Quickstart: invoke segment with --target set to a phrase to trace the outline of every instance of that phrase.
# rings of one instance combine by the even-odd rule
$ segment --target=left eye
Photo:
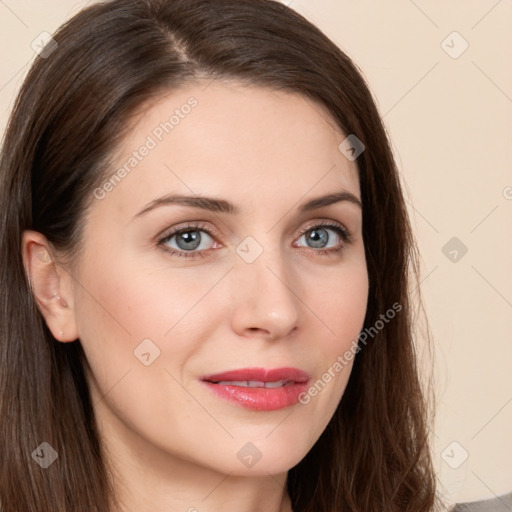
[[[338,250],[340,244],[335,244],[332,249],[324,245],[329,241],[331,237],[327,232],[335,232],[338,237],[347,242],[349,238],[348,232],[340,226],[334,225],[320,225],[316,226],[310,227],[303,231],[299,240],[309,234],[309,240],[314,244],[309,248],[318,249]]]

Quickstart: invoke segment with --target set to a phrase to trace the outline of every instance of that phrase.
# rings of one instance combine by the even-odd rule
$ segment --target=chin
[[[296,444],[292,445],[281,443],[277,446],[274,445],[268,442],[244,442],[237,446],[234,452],[234,457],[231,456],[232,450],[224,452],[223,457],[217,458],[217,465],[222,458],[226,464],[222,464],[222,472],[234,475],[247,476],[267,476],[270,474],[279,474],[286,473],[306,456],[308,449],[298,450]]]

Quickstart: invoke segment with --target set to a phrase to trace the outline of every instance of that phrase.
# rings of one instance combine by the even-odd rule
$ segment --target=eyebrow
[[[152,201],[136,214],[132,220],[141,216],[159,207],[171,205],[181,205],[199,208],[210,211],[231,214],[240,214],[240,209],[232,203],[226,200],[203,196],[188,196],[180,194],[168,194]],[[349,202],[358,206],[362,209],[361,201],[353,194],[345,190],[318,197],[310,200],[304,203],[299,206],[299,212],[303,213],[344,201]]]

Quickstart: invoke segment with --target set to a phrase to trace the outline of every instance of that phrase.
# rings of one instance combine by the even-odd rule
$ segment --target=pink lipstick
[[[249,409],[261,411],[268,411],[280,409],[293,405],[298,402],[299,395],[306,390],[309,379],[309,375],[305,372],[296,368],[285,367],[268,370],[263,368],[251,368],[241,369],[203,376],[201,380],[210,390],[228,401]]]

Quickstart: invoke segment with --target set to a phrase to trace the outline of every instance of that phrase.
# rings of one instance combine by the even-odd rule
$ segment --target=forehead
[[[165,193],[202,194],[230,198],[244,209],[267,208],[266,199],[271,203],[297,202],[308,195],[315,196],[333,189],[345,189],[359,196],[359,183],[356,163],[347,159],[337,147],[346,137],[334,122],[325,108],[299,94],[233,83],[217,82],[187,85],[143,106],[132,120],[132,126],[113,157],[113,164],[103,183],[109,182],[108,191],[101,203],[103,207],[114,205],[123,216],[133,215],[138,207]]]

